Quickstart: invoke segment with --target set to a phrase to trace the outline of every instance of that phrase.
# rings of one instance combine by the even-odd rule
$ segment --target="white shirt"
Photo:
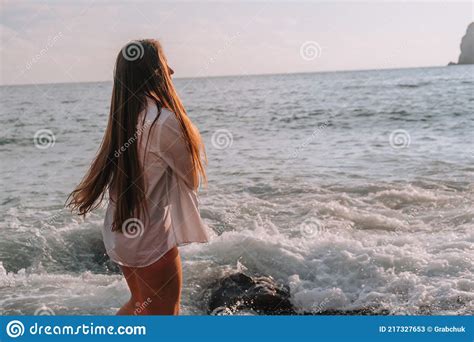
[[[137,131],[137,146],[140,162],[143,167],[146,195],[149,217],[127,220],[122,226],[124,232],[116,232],[111,230],[115,208],[114,201],[115,195],[111,189],[109,192],[110,200],[106,213],[102,234],[107,253],[112,260],[121,265],[132,267],[145,267],[154,263],[173,247],[193,242],[209,242],[208,227],[203,223],[199,212],[197,195],[191,187],[193,183],[192,170],[193,166],[190,153],[182,136],[180,123],[173,112],[163,108],[156,123],[150,125],[159,113],[155,103],[149,98],[147,107],[139,116]]]

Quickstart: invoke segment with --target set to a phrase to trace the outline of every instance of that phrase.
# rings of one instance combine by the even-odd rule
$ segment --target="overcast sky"
[[[450,61],[457,61],[460,41],[473,17],[472,2],[456,3],[450,1],[413,3],[409,2],[305,2],[242,2],[232,1],[208,2],[184,2],[77,0],[55,0],[41,1],[1,0],[1,69],[0,84],[10,84],[97,81],[111,80],[114,60],[119,50],[127,41],[139,38],[157,38],[161,40],[170,63],[178,77],[304,72],[338,70],[389,68],[445,65]]]

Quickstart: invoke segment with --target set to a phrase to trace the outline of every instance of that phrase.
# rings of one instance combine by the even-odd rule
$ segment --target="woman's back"
[[[104,198],[104,193],[109,192],[109,202],[102,230],[104,244],[109,257],[121,266],[131,293],[131,299],[120,308],[118,314],[136,314],[135,303],[146,300],[149,305],[141,314],[178,314],[179,307],[182,273],[178,246],[193,242],[208,242],[207,228],[200,218],[196,193],[199,181],[206,181],[205,162],[205,148],[198,130],[194,127],[176,90],[171,77],[174,72],[170,67],[160,43],[152,38],[129,42],[118,53],[114,69],[114,78],[108,122],[100,148],[84,178],[69,196],[67,205],[74,211],[83,216],[98,207]]]
[[[202,221],[199,214],[197,198],[194,191],[193,164],[182,134],[180,124],[174,113],[164,108],[159,109],[154,100],[148,99],[147,107],[139,116],[136,138],[139,160],[143,171],[141,175],[145,185],[145,197],[147,211],[138,218],[131,218],[125,221],[122,227],[122,232],[112,231],[112,226],[116,199],[122,194],[117,194],[112,187],[109,194],[110,201],[107,211],[103,229],[104,243],[108,253],[114,261],[122,265],[134,267],[144,267],[156,261],[172,247],[192,242],[208,242],[207,228]]]

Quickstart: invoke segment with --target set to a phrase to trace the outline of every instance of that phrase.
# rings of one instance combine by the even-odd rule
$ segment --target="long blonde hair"
[[[142,175],[143,171],[138,158],[137,141],[131,137],[136,136],[139,113],[144,110],[147,103],[147,97],[153,99],[160,110],[165,107],[174,113],[180,124],[183,136],[193,162],[192,174],[197,188],[200,181],[206,183],[205,162],[205,149],[200,134],[190,120],[173,84],[168,64],[160,43],[153,39],[148,39],[129,42],[118,54],[114,72],[114,80],[108,124],[100,148],[87,173],[75,190],[69,195],[66,205],[83,216],[100,205],[108,188],[112,187],[119,196],[114,200],[116,208],[113,221],[113,231],[122,231],[122,225],[127,219],[135,217],[146,210],[146,204],[144,200],[145,188]],[[120,154],[115,153],[127,142],[131,144]]]

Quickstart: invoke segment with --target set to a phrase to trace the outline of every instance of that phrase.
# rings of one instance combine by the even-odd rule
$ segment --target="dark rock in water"
[[[474,64],[474,22],[468,26],[466,33],[462,38],[460,47],[461,51],[457,64],[452,62],[447,65],[453,65]]]
[[[288,287],[277,284],[271,277],[257,277],[253,278],[241,273],[236,273],[218,280],[211,288],[212,290],[209,302],[209,313],[214,314],[229,314],[248,311],[258,313],[256,314],[275,315],[296,314],[296,313],[289,299],[290,295]]]
[[[314,312],[298,312],[290,300],[290,294],[288,286],[276,283],[272,277],[251,277],[242,273],[236,273],[217,280],[210,288],[211,292],[208,307],[208,313],[215,315],[249,314],[270,315],[379,315],[389,315],[390,311],[376,307],[370,307],[352,310],[337,310],[333,309]]]

